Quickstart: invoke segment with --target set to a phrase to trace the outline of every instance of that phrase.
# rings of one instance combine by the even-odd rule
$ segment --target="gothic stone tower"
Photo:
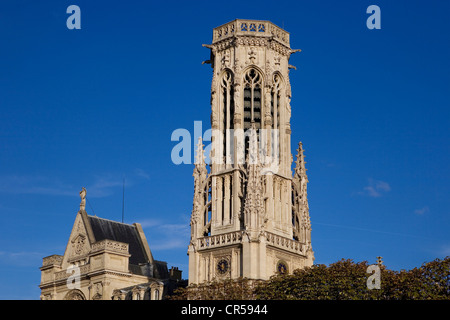
[[[194,200],[191,221],[191,240],[188,248],[189,262],[189,283],[193,284],[216,279],[236,278],[265,279],[276,273],[284,273],[313,264],[314,256],[311,245],[311,232],[306,187],[308,181],[305,166],[302,144],[300,142],[293,173],[290,135],[291,93],[289,78],[289,59],[291,54],[299,51],[290,48],[289,33],[268,21],[236,20],[213,29],[213,40],[211,45],[203,45],[211,50],[211,59],[204,62],[211,64],[213,71],[211,94],[211,113],[212,138],[209,171],[206,165],[202,140],[198,141],[194,173]]]

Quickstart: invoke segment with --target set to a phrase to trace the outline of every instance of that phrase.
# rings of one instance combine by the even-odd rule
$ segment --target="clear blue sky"
[[[379,255],[390,269],[408,269],[450,254],[449,124],[450,116],[450,1],[444,1],[240,1],[214,2],[208,1],[16,1],[0,2],[0,299],[38,299],[42,258],[52,254],[63,254],[80,202],[78,193],[83,186],[87,188],[89,214],[120,221],[122,208],[122,178],[126,180],[125,203],[125,223],[142,223],[154,257],[181,268],[185,278],[188,272],[187,250],[193,191],[192,165],[176,165],[171,162],[171,132],[180,127],[193,132],[194,121],[203,121],[203,131],[209,128],[211,67],[200,63],[209,58],[209,50],[200,46],[212,42],[212,28],[237,18],[270,20],[291,33],[291,47],[303,50],[290,58],[297,71],[291,70],[292,98],[292,150],[300,140],[304,143],[309,180],[308,191],[315,262],[328,264],[343,258],[374,263]],[[81,7],[81,31],[66,28],[67,8],[71,3]],[[372,4],[381,7],[381,30],[370,30],[366,27],[367,7]]]

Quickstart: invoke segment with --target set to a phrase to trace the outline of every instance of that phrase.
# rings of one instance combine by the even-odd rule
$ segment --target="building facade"
[[[166,262],[154,260],[141,225],[137,223],[131,225],[101,218],[87,214],[85,207],[86,189],[80,191],[81,203],[65,250],[64,255],[53,255],[43,258],[43,264],[41,269],[41,300],[160,300],[172,293],[175,288],[184,284],[181,278],[181,271],[173,267],[169,271]]]
[[[203,62],[211,65],[213,70],[211,90],[211,123],[212,131],[210,164],[206,166],[203,142],[198,141],[194,172],[194,195],[191,222],[191,239],[188,247],[189,263],[189,285],[217,279],[235,279],[241,277],[252,279],[267,279],[275,273],[288,273],[313,264],[314,256],[311,245],[311,228],[307,196],[307,179],[302,143],[298,147],[294,170],[292,173],[291,132],[290,124],[291,112],[291,88],[288,69],[295,68],[289,64],[290,55],[299,51],[290,48],[289,33],[269,21],[235,20],[214,29],[212,44],[202,45],[210,50],[210,60]]]

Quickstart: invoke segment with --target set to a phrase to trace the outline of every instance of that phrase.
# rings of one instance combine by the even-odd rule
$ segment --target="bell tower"
[[[205,164],[204,146],[199,138],[197,147],[194,171],[194,197],[191,221],[191,240],[188,248],[189,262],[189,283],[199,283],[216,279],[232,278],[267,279],[273,274],[291,272],[295,269],[312,265],[314,256],[311,245],[311,229],[306,189],[307,179],[302,143],[298,147],[294,173],[292,172],[291,135],[290,123],[291,111],[291,89],[289,79],[289,69],[296,68],[288,64],[290,55],[301,50],[290,49],[289,33],[268,21],[246,20],[237,19],[214,29],[212,45],[202,45],[210,49],[210,60],[204,62],[212,65],[213,71],[211,94],[211,123],[212,131],[210,165]]]

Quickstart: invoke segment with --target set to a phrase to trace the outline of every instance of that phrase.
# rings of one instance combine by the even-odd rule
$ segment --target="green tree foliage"
[[[171,299],[230,300],[363,300],[437,300],[450,300],[450,256],[443,259],[437,259],[410,270],[392,271],[381,265],[381,288],[369,290],[367,286],[367,280],[371,273],[366,273],[369,265],[366,261],[356,263],[348,259],[343,259],[328,266],[320,264],[302,269],[295,270],[293,274],[277,275],[266,281],[254,281],[246,279],[215,281],[178,290]]]
[[[197,285],[191,285],[186,288],[181,288],[177,289],[170,299],[175,300],[252,300],[256,299],[255,290],[258,282],[241,278],[236,280],[213,281]]]

